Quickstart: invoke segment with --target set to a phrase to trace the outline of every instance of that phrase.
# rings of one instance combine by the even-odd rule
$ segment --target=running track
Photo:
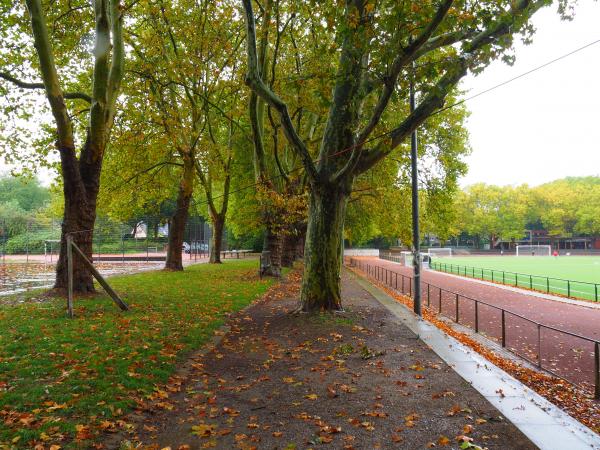
[[[442,292],[440,302],[440,291],[433,286],[459,294],[459,323],[474,328],[475,322],[475,309],[474,302],[463,297],[469,297],[507,310],[544,325],[580,335],[591,339],[600,340],[600,310],[578,305],[564,303],[502,288],[475,282],[467,278],[446,275],[438,272],[427,270],[422,273],[422,281],[432,285],[429,290],[429,302],[432,308],[438,311],[441,306],[442,314],[453,319],[456,315],[456,296],[448,292]],[[579,338],[543,328],[539,330],[537,325],[505,312],[506,347],[536,363],[541,362],[542,366],[571,381],[592,387],[594,380],[594,344]],[[373,257],[354,257],[352,258],[372,267],[387,269],[388,284],[401,291],[401,277],[389,273],[394,272],[412,278],[412,269],[396,263]],[[479,303],[478,310],[480,332],[497,341],[501,339],[501,311]],[[427,305],[427,288],[424,284],[422,288],[423,304]],[[386,273],[380,269],[379,279],[385,282]],[[403,291],[408,293],[408,285]]]

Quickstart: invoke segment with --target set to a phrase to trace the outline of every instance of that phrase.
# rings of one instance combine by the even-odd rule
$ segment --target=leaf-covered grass
[[[75,299],[75,320],[66,319],[64,298],[41,303],[29,303],[0,307],[0,442],[28,448],[40,443],[76,446],[94,440],[99,429],[114,429],[128,425],[120,418],[138,402],[142,402],[173,374],[177,362],[206,342],[223,322],[225,314],[242,309],[267,290],[273,281],[257,279],[255,260],[229,262],[217,266],[204,264],[189,267],[183,272],[154,272],[111,278],[110,283],[131,307],[130,311],[122,313],[106,294],[91,298]]]

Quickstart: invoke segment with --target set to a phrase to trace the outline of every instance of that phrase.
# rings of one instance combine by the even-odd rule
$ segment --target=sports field
[[[592,300],[600,300],[600,257],[592,256],[561,256],[557,257],[527,256],[495,256],[491,257],[483,256],[434,257],[432,267],[436,270],[537,290],[544,292],[556,293],[567,296]]]

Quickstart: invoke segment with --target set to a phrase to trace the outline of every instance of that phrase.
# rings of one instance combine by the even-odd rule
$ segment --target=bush
[[[46,240],[58,240],[60,237],[57,231],[47,230],[37,231],[23,233],[12,237],[7,240],[5,250],[7,254],[31,253],[35,253],[39,254],[44,253],[44,244]]]

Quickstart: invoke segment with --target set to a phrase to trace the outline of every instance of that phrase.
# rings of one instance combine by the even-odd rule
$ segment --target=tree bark
[[[216,264],[221,264],[221,256],[223,237],[225,222],[225,216],[217,215],[212,217],[213,231],[210,242],[210,252],[209,263]]]
[[[73,237],[73,241],[91,262],[93,257],[92,252],[93,232],[96,216],[96,208],[97,196],[99,191],[102,160],[93,158],[89,135],[78,162],[73,149],[65,148],[60,149],[62,174],[64,186],[63,191],[65,204],[61,229],[61,243],[59,257],[56,270],[55,289],[66,290],[68,286],[67,252],[66,237],[70,233]],[[73,291],[84,294],[95,292],[92,276],[81,259],[75,254],[73,260]]]
[[[281,247],[282,242],[281,235],[277,234],[268,226],[264,236],[263,247],[263,252],[269,252],[271,265],[262,275],[279,277],[281,274]]]
[[[176,209],[171,219],[169,231],[168,245],[165,270],[183,271],[182,256],[182,251],[186,224],[188,219],[189,206],[192,198],[194,181],[194,162],[191,155],[187,154],[183,156],[183,174],[180,183],[176,205]]]
[[[342,260],[343,232],[345,215],[349,190],[344,190],[335,185],[316,185],[311,194],[309,208],[309,216],[304,255],[304,270],[301,295],[301,307],[303,311],[308,312],[318,310],[342,310],[341,295],[340,273]]]
[[[307,227],[305,222],[299,230],[299,233],[296,239],[295,244],[295,255],[296,259],[300,259],[304,258],[304,250]]]
[[[282,236],[282,248],[281,263],[282,267],[292,267],[294,262],[296,258],[296,234],[289,232]]]

